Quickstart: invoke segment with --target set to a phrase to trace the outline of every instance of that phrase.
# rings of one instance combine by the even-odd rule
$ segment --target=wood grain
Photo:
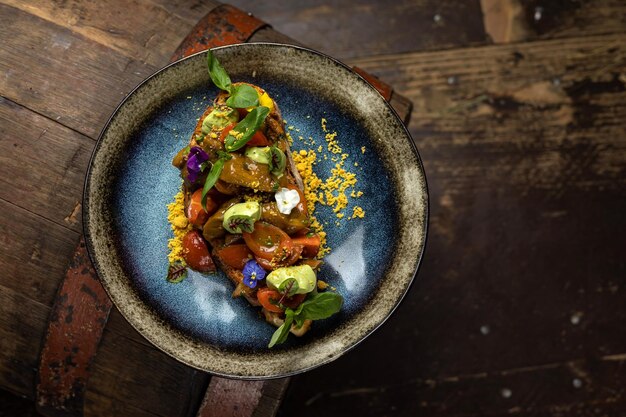
[[[416,103],[410,128],[423,158],[429,183],[431,210],[429,242],[418,281],[389,323],[331,368],[323,368],[295,378],[281,412],[309,416],[325,413],[383,414],[391,407],[391,415],[591,415],[593,409],[615,413],[626,406],[623,379],[625,340],[621,335],[626,323],[623,251],[626,237],[613,231],[626,229],[626,126],[625,35],[616,34],[436,52],[373,57],[355,61],[358,65],[384,77]],[[372,362],[371,352],[386,352]],[[574,378],[583,382],[579,388],[574,387]],[[362,372],[363,363],[368,363],[369,372]]]
[[[82,232],[81,214],[82,187],[87,166],[94,144],[92,140],[22,106],[0,97],[0,120],[3,126],[3,134],[0,140],[0,198],[76,232]]]
[[[492,31],[485,27],[485,0],[459,1],[333,1],[324,6],[311,2],[237,0],[232,4],[250,11],[287,35],[377,75],[416,103],[410,127],[426,167],[431,196],[431,227],[424,263],[413,289],[388,323],[352,352],[330,365],[295,378],[279,415],[419,415],[622,416],[626,408],[624,375],[626,286],[623,257],[626,203],[625,56],[626,3],[618,0],[570,1],[514,0],[523,32],[495,46]],[[4,0],[0,2],[0,124],[0,173],[0,387],[32,398],[35,366],[50,304],[81,229],[76,207],[92,142],[119,101],[140,81],[164,63],[194,23],[216,5],[212,2],[148,0],[97,2],[72,1],[39,3]],[[87,397],[87,415],[192,416],[208,380],[203,376],[158,353],[113,310]]]
[[[90,40],[65,28],[9,6],[0,5],[0,37],[11,41],[0,43],[0,68],[4,74],[0,79],[0,89],[2,96],[41,115],[92,138],[96,138],[104,124],[119,102],[141,81],[156,70],[155,66],[143,63],[133,57],[127,57],[105,46]]]
[[[398,53],[448,48],[487,43],[488,39],[483,28],[480,5],[478,0],[458,0],[442,2],[435,0],[404,0],[389,2],[370,0],[357,3],[343,0],[333,0],[322,3],[312,0],[294,2],[288,1],[261,2],[249,0],[232,0],[231,4],[253,13],[258,17],[271,23],[275,29],[313,48],[327,53],[342,60],[387,53]]]

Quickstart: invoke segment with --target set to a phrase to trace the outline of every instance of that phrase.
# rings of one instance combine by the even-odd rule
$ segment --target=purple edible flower
[[[266,271],[254,260],[250,260],[246,262],[243,271],[244,278],[243,283],[250,288],[255,288],[259,280],[265,279]]]
[[[197,179],[199,175],[202,171],[204,167],[204,163],[209,159],[209,155],[200,147],[195,146],[190,149],[187,162],[187,169],[188,173],[187,178],[189,182],[194,183]]]

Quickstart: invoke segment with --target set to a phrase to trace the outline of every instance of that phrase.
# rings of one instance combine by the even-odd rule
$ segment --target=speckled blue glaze
[[[158,315],[181,331],[208,344],[224,348],[245,351],[265,350],[275,328],[259,317],[258,309],[251,306],[243,299],[231,299],[233,286],[223,273],[203,274],[191,270],[187,279],[175,285],[164,280],[167,269],[167,241],[172,236],[167,218],[167,206],[179,190],[181,181],[177,169],[171,165],[172,158],[188,141],[197,120],[217,93],[216,87],[207,87],[184,92],[161,106],[135,134],[115,185],[113,204],[121,254],[134,286],[142,298]],[[331,101],[295,85],[266,76],[234,79],[259,84],[277,101],[294,140],[292,150],[323,147],[324,151],[319,153],[315,172],[322,179],[327,178],[335,164],[332,158],[336,156],[327,151],[320,120],[325,117],[328,131],[336,131],[338,143],[348,156],[344,163],[345,169],[356,174],[359,181],[353,190],[364,192],[360,199],[349,198],[345,219],[338,219],[330,207],[318,205],[317,216],[325,225],[329,245],[333,250],[326,258],[318,277],[333,285],[345,300],[341,313],[317,323],[305,338],[290,337],[288,342],[274,349],[287,349],[295,345],[306,344],[309,338],[323,335],[355,314],[374,294],[384,273],[394,246],[397,208],[393,185],[385,166],[373,150],[371,139],[366,130],[353,116],[344,112]],[[365,219],[348,220],[356,204],[366,211]]]

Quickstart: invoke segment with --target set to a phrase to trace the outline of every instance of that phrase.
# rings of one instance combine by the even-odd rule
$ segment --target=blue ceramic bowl
[[[331,251],[317,277],[331,284],[345,298],[341,313],[314,323],[313,329],[302,338],[290,337],[287,343],[268,349],[267,344],[275,328],[265,322],[244,299],[231,299],[233,285],[222,273],[210,274],[192,273],[179,285],[166,282],[168,240],[171,236],[166,207],[181,186],[179,171],[170,165],[174,154],[188,142],[197,120],[218,92],[208,77],[204,52],[176,62],[150,77],[134,90],[116,110],[101,135],[93,155],[85,187],[84,214],[87,245],[101,280],[118,309],[141,334],[169,355],[199,369],[226,376],[244,378],[265,378],[291,375],[329,362],[356,345],[385,321],[404,296],[414,278],[422,256],[426,234],[428,198],[423,168],[408,132],[389,105],[367,82],[337,61],[308,49],[276,44],[243,44],[213,50],[233,80],[259,84],[278,103],[294,141],[292,150],[318,150],[317,176],[327,178],[341,156],[328,151],[322,119],[328,132],[334,132],[344,155],[344,168],[357,175],[358,183],[349,190],[363,195],[350,198],[341,220],[329,206],[318,206],[316,214],[325,227]],[[365,211],[365,218],[349,219],[357,205]]]

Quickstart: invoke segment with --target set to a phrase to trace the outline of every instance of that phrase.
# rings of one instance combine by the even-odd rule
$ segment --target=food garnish
[[[168,209],[174,237],[169,244],[170,250],[167,280],[173,283],[182,281],[187,275],[187,267],[202,272],[212,272],[221,269],[235,285],[233,297],[244,297],[254,306],[260,307],[266,321],[277,327],[269,343],[270,348],[285,341],[290,333],[300,337],[309,330],[313,321],[325,319],[340,311],[344,299],[332,287],[317,277],[323,257],[328,251],[323,227],[313,215],[316,200],[333,207],[336,214],[345,207],[345,192],[356,183],[355,176],[342,168],[347,155],[342,153],[335,140],[336,132],[326,132],[326,120],[322,122],[329,151],[341,158],[331,178],[323,182],[312,172],[311,151],[290,152],[292,137],[285,130],[285,122],[276,103],[262,87],[245,83],[234,83],[209,49],[207,59],[210,78],[221,91],[199,120],[188,145],[179,151],[171,163],[181,170],[182,189]],[[337,183],[338,178],[348,179],[347,185]],[[353,217],[362,217],[355,206]],[[338,189],[336,197],[332,192]]]

